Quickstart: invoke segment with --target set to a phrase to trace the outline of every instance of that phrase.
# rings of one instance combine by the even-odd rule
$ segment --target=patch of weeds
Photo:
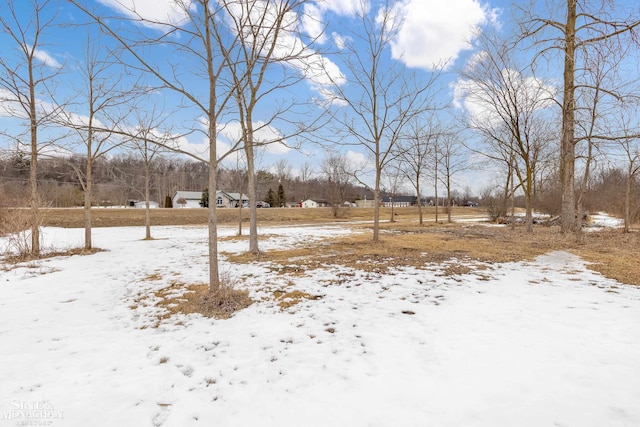
[[[157,272],[153,273],[152,273],[146,276],[142,279],[140,280],[147,282],[155,281],[159,281],[163,278],[161,274]]]
[[[322,299],[322,295],[314,295],[304,292],[298,290],[288,291],[276,290],[272,293],[278,302],[279,307],[283,310],[285,310],[300,303],[303,300],[318,300]]]
[[[447,277],[463,275],[468,274],[475,270],[466,264],[458,263],[448,263],[444,268],[441,275]]]
[[[27,262],[34,263],[39,260],[57,257],[68,257],[76,255],[91,255],[96,253],[106,251],[99,248],[84,249],[86,248],[74,248],[63,251],[57,251],[43,252],[37,258],[29,254],[17,254],[7,253],[3,259],[4,263],[17,265],[23,262]]]
[[[165,313],[158,318],[165,319],[177,313],[186,314],[198,313],[206,317],[225,319],[231,317],[234,313],[251,305],[252,301],[247,290],[240,290],[235,288],[235,283],[226,275],[221,275],[220,284],[217,290],[212,290],[208,284],[193,284],[189,285],[176,281],[172,281],[171,286],[163,289],[155,294],[161,299],[156,305],[165,309]]]

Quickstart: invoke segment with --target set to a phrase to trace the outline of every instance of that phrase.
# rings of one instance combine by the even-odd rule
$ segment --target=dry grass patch
[[[589,268],[622,283],[640,286],[640,232],[622,233],[618,230],[604,230],[592,233],[586,233],[584,237],[585,241],[583,244],[575,244],[571,251],[590,263]]]
[[[531,259],[550,250],[553,246],[551,242],[532,242],[528,244],[514,245],[513,241],[520,241],[525,233],[507,231],[503,229],[483,227],[439,226],[419,227],[393,224],[385,226],[379,242],[373,242],[370,233],[357,233],[292,249],[274,250],[262,254],[259,261],[266,261],[279,265],[276,269],[283,273],[297,273],[327,265],[340,265],[371,272],[385,272],[388,268],[408,266],[421,267],[428,263],[440,263],[452,260],[487,262],[504,262]],[[229,254],[228,261],[240,263],[255,261],[255,255],[247,254]],[[451,274],[462,274],[453,264],[450,269]]]
[[[314,295],[304,292],[297,290],[290,291],[286,292],[287,291],[276,290],[273,294],[277,301],[280,308],[284,310],[294,306],[304,300],[318,300],[322,299],[322,295]]]
[[[155,306],[164,309],[163,313],[159,314],[156,326],[163,320],[167,319],[176,314],[190,314],[197,313],[207,317],[226,319],[230,317],[236,312],[245,308],[252,304],[248,291],[235,289],[234,283],[228,280],[221,279],[221,285],[217,292],[212,293],[208,284],[201,283],[189,284],[175,280],[167,287],[156,292],[154,296],[160,300]]]
[[[96,253],[105,251],[104,249],[96,248],[84,249],[86,248],[74,248],[63,251],[58,251],[42,252],[39,257],[34,257],[29,254],[15,254],[7,253],[2,260],[8,264],[14,264],[16,265],[20,263],[58,257],[68,257],[76,255],[82,256],[91,255]]]
[[[272,263],[272,268],[283,274],[302,274],[306,271],[329,265],[339,265],[366,271],[383,273],[390,268],[406,266],[422,267],[429,263],[445,263],[452,260],[479,263],[472,269],[481,270],[483,264],[514,262],[534,259],[538,256],[556,250],[562,250],[574,253],[589,262],[591,269],[623,283],[640,285],[640,264],[637,260],[640,246],[640,232],[623,234],[620,230],[608,230],[584,233],[579,242],[574,234],[562,234],[557,227],[536,227],[533,234],[526,232],[523,226],[509,227],[492,227],[484,225],[450,224],[430,224],[423,226],[411,223],[382,223],[380,242],[373,242],[371,232],[349,234],[341,238],[328,239],[292,249],[274,250],[261,254],[259,260]],[[469,267],[462,268],[454,262],[448,264],[442,272],[447,275],[464,274],[472,272]],[[256,256],[251,254],[230,254],[229,261],[240,263],[256,261]]]

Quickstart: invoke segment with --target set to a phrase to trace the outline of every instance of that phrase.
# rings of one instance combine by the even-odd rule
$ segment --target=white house
[[[248,207],[249,199],[247,195],[243,194],[218,190],[216,193],[216,198],[215,202],[217,207],[228,207],[232,208],[239,207],[241,203],[243,207]]]
[[[173,208],[199,208],[203,206],[201,206],[202,192],[200,191],[176,191],[172,197],[172,204]]]
[[[331,206],[329,202],[325,200],[315,199],[308,199],[302,202],[302,208],[313,208],[324,207]]]

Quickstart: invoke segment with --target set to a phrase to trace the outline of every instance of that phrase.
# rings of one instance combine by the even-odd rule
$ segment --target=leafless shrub
[[[220,286],[216,292],[207,292],[200,295],[197,301],[199,308],[198,312],[208,317],[225,318],[231,317],[234,313],[251,305],[252,301],[247,290],[242,290],[236,289],[236,279],[232,277],[229,272],[221,272],[220,279]]]
[[[14,209],[3,209],[0,213],[0,236],[4,237],[1,249],[3,253],[15,259],[21,260],[28,259],[31,254],[31,226],[33,218],[30,209],[16,208]],[[39,227],[41,223],[41,218],[38,218]]]
[[[177,313],[186,314],[198,313],[206,317],[225,319],[230,317],[236,312],[253,304],[248,291],[236,289],[237,280],[227,270],[220,273],[220,286],[217,292],[212,292],[209,285],[204,283],[189,285],[180,281],[172,281],[172,285],[156,293],[157,297],[161,300],[157,305],[167,310],[158,316],[158,321],[169,318]],[[149,276],[144,280],[159,280],[156,274]]]
[[[498,193],[489,187],[482,190],[482,204],[486,209],[490,222],[498,222],[499,219],[507,216],[506,204],[503,198],[495,194]]]

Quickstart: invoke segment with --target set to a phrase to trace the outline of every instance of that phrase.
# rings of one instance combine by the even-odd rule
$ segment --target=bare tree
[[[247,169],[248,182],[247,189],[250,202],[250,225],[249,252],[259,254],[257,224],[257,186],[255,174],[255,148],[278,143],[283,144],[300,134],[317,128],[318,123],[309,112],[309,104],[299,102],[290,90],[303,80],[317,56],[297,35],[297,12],[301,12],[306,0],[283,0],[276,2],[266,2],[262,0],[224,0],[220,2],[225,10],[233,31],[239,41],[235,48],[226,52],[227,61],[231,69],[236,105]],[[293,121],[296,114],[300,114],[300,119],[286,135],[282,129],[274,129],[280,121],[287,124]],[[278,93],[288,93],[289,100]],[[259,118],[259,106],[264,111]],[[264,113],[268,105],[269,111]]]
[[[434,157],[435,153],[436,140],[442,136],[443,133],[433,116],[423,121],[419,118],[413,121],[409,125],[409,130],[406,137],[400,143],[398,148],[399,154],[399,158],[403,164],[403,171],[406,177],[411,183],[416,193],[418,205],[419,222],[420,226],[424,224],[423,216],[421,183],[429,171],[429,161]]]
[[[301,187],[302,185],[300,196],[301,194],[301,200],[306,200],[311,196],[309,193],[309,182],[312,178],[314,173],[314,169],[313,165],[309,162],[305,162],[301,167],[299,171],[299,179],[301,182]]]
[[[84,165],[78,165],[72,162],[84,194],[84,248],[88,250],[92,248],[92,231],[91,212],[94,199],[93,187],[94,183],[93,168],[95,162],[126,142],[123,138],[115,135],[113,130],[123,126],[124,121],[135,109],[134,102],[143,92],[135,80],[130,85],[118,63],[109,58],[108,52],[101,48],[101,41],[98,35],[88,31],[86,36],[85,53],[83,60],[77,67],[81,81],[73,85],[78,88],[67,108],[59,113],[57,120],[60,125],[72,129],[79,139],[77,143],[83,151]]]
[[[333,217],[336,218],[340,215],[341,208],[346,199],[346,192],[352,178],[352,172],[350,171],[348,162],[345,156],[337,153],[328,153],[323,160],[321,166],[321,170],[326,180],[326,193],[328,200],[331,204]]]
[[[534,10],[533,5],[527,9],[523,9],[524,15],[521,25],[523,40],[532,37],[537,38],[540,53],[544,56],[549,52],[560,49],[563,59],[562,132],[560,150],[560,177],[562,190],[561,227],[562,232],[574,231],[577,226],[575,182],[576,145],[584,139],[576,131],[576,111],[581,107],[575,91],[580,88],[585,89],[594,87],[589,74],[589,69],[585,61],[591,49],[599,49],[604,55],[605,41],[610,53],[630,42],[637,43],[637,30],[640,25],[640,12],[630,4],[626,5],[619,1],[581,2],[577,0],[563,0],[549,3],[552,7],[548,12],[548,16],[539,16]],[[613,94],[617,88],[611,87],[606,90]],[[565,11],[553,7],[562,4]],[[548,35],[549,31],[558,35]]]
[[[434,71],[429,73],[419,73],[410,71],[399,61],[383,62],[385,54],[396,34],[402,19],[392,9],[392,1],[384,2],[377,14],[368,10],[367,3],[362,2],[358,17],[360,21],[358,33],[354,32],[345,45],[345,57],[349,85],[336,84],[334,89],[336,97],[331,112],[337,135],[344,141],[354,141],[353,144],[365,150],[373,163],[374,175],[373,181],[374,209],[373,242],[379,240],[380,193],[383,169],[397,156],[396,147],[406,133],[405,126],[416,117],[430,108],[436,79],[439,75],[439,67],[434,64]],[[369,187],[362,176],[357,176],[358,181]]]
[[[452,192],[454,183],[454,175],[468,168],[466,159],[462,154],[463,145],[457,133],[447,133],[438,144],[436,148],[438,153],[436,167],[440,171],[438,181],[444,185],[446,192],[447,221],[452,222],[451,216],[453,203]]]
[[[640,173],[640,121],[638,117],[638,108],[637,104],[623,110],[625,114],[620,118],[621,125],[628,137],[619,141],[619,144],[626,168],[623,216],[624,216],[624,233],[630,232],[631,218],[632,218],[631,209],[631,205],[633,197],[633,185]]]
[[[464,94],[465,104],[469,111],[467,118],[468,126],[481,136],[484,147],[474,150],[489,158],[505,164],[508,170],[507,183],[511,181],[511,198],[515,196],[515,188],[521,189],[525,198],[527,232],[533,232],[533,219],[532,214],[537,162],[555,136],[552,131],[553,116],[549,108],[553,105],[554,88],[535,77],[533,70],[528,70],[528,75],[524,74],[526,69],[518,64],[514,50],[493,36],[486,34],[480,38],[481,53],[462,72],[458,87]],[[517,185],[512,182],[515,176],[518,180]]]
[[[61,67],[45,50],[47,33],[55,24],[58,6],[56,1],[30,1],[26,9],[23,2],[18,3],[11,0],[5,0],[5,8],[0,16],[0,27],[15,48],[5,51],[0,58],[0,99],[4,113],[24,121],[28,130],[26,138],[29,142],[25,151],[29,153],[30,220],[31,240],[30,251],[32,257],[40,256],[40,199],[38,187],[38,162],[40,154],[54,143],[52,134],[47,135],[48,140],[44,141],[42,132],[60,108],[50,97],[54,80],[60,73]],[[17,143],[17,152],[23,152],[22,135],[7,135]]]
[[[396,198],[402,190],[402,186],[406,177],[402,167],[401,161],[396,157],[392,163],[388,164],[383,173],[383,177],[386,185],[384,191],[389,194],[390,205],[391,209],[390,214],[390,222],[395,222],[395,206],[397,202]]]
[[[168,131],[160,132],[158,129],[163,119],[162,111],[153,107],[144,113],[135,113],[137,124],[135,125],[137,137],[131,140],[129,144],[137,152],[141,159],[144,171],[144,180],[143,195],[145,202],[145,240],[152,240],[151,232],[150,195],[152,180],[151,170],[158,157],[168,151],[164,147],[171,144],[170,142],[173,138]]]
[[[174,0],[174,8],[182,13],[183,19],[176,21],[167,19],[159,21],[140,15],[135,8],[128,9],[128,14],[135,18],[106,18],[88,8],[83,0],[68,0],[82,11],[119,45],[121,49],[113,54],[129,67],[145,73],[155,80],[161,89],[171,91],[181,98],[183,106],[192,108],[199,116],[192,118],[205,123],[204,129],[195,126],[196,131],[203,133],[208,141],[208,156],[198,157],[209,165],[208,187],[212,193],[217,187],[218,164],[223,153],[218,153],[217,146],[218,125],[226,113],[225,106],[233,94],[232,88],[227,86],[222,90],[228,80],[223,78],[228,70],[226,51],[232,49],[236,42],[236,36],[224,30],[223,10],[216,0]],[[220,289],[220,279],[218,263],[217,213],[215,203],[210,203],[208,211],[209,265],[210,294],[217,295]],[[159,62],[154,62],[154,58],[145,53],[156,47],[161,48],[165,53],[159,56]],[[167,53],[171,50],[185,60],[173,61]],[[120,25],[122,19],[130,21],[128,26]],[[194,81],[198,84],[189,84]]]

